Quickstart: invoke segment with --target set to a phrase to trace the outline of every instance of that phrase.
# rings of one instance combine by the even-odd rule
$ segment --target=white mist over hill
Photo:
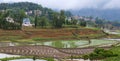
[[[119,5],[120,0],[0,0],[1,4],[3,1],[4,3],[13,2],[31,2],[41,4],[42,6],[54,9],[66,9],[64,10],[71,9],[77,9],[90,8],[105,9],[113,9],[120,8],[120,3]]]

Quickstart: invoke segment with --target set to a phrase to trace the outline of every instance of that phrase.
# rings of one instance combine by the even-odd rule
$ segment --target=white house
[[[9,17],[6,17],[6,21],[11,23],[15,23],[14,22],[13,18]]]
[[[42,14],[42,11],[40,10],[34,10],[34,14],[39,16],[40,15]],[[47,14],[47,13],[46,12],[46,14]]]
[[[23,20],[23,24],[21,25],[26,26],[32,26],[32,25],[29,18],[24,18]]]

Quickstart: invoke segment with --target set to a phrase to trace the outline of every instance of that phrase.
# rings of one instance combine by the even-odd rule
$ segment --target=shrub
[[[119,56],[117,54],[113,54],[113,52],[109,50],[105,50],[100,48],[96,48],[93,53],[92,53],[88,55],[84,55],[83,57],[84,59],[88,59],[88,58],[92,60],[98,59],[102,59],[110,57]]]

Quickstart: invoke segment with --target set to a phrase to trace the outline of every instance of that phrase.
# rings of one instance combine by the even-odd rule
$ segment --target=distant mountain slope
[[[47,14],[49,14],[55,12],[54,10],[53,12],[53,10],[49,8],[43,7],[40,5],[30,2],[19,2],[17,3],[0,3],[0,10],[10,9],[14,9],[12,10],[17,9],[21,9],[27,11],[39,10],[43,12],[42,13],[41,15],[43,15],[43,16]]]
[[[37,9],[41,9],[44,8],[40,5],[29,2],[20,2],[16,3],[0,3],[0,10],[9,9],[18,8],[26,10],[32,10],[35,9],[33,10]]]
[[[12,10],[17,9],[22,9],[26,11],[40,10],[42,13],[41,15],[45,16],[49,16],[47,17],[51,16],[51,14],[55,12],[59,12],[60,11],[53,10],[49,8],[45,7],[43,7],[40,5],[35,3],[29,2],[19,2],[17,3],[0,3],[0,10],[10,9],[14,9]],[[67,16],[71,16],[71,13],[69,11],[65,11],[65,15]]]
[[[87,16],[99,17],[105,19],[113,21],[120,21],[120,9],[83,9],[79,10],[70,10],[72,13],[74,15]]]

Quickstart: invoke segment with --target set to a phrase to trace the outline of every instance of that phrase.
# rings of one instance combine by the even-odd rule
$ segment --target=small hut
[[[32,25],[29,18],[24,18],[23,20],[23,24],[21,25],[26,26],[32,26]]]

